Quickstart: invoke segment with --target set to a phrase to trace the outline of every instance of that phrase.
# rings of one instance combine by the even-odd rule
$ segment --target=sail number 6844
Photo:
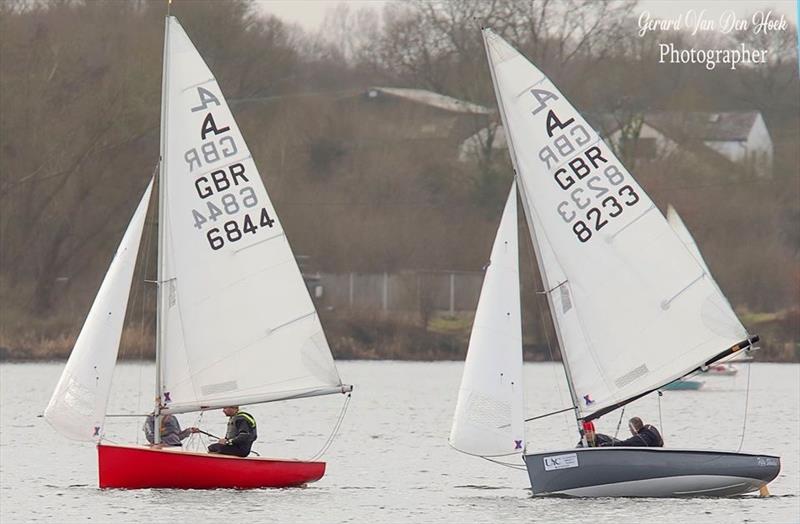
[[[241,226],[236,219],[227,221],[222,225],[222,229],[216,227],[209,229],[206,236],[210,246],[215,251],[220,249],[225,245],[226,241],[231,243],[239,241],[247,234],[255,234],[260,227],[273,227],[275,220],[271,218],[266,208],[262,208],[258,217],[254,220],[249,213],[245,214]]]

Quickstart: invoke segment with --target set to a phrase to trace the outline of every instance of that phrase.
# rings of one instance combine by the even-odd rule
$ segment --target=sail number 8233
[[[620,216],[626,208],[636,205],[640,200],[639,195],[631,185],[623,185],[618,188],[609,188],[599,184],[600,177],[592,177],[587,182],[587,187],[591,193],[580,187],[573,190],[570,194],[570,201],[563,201],[556,207],[561,218],[568,224],[572,224],[572,230],[580,242],[584,243],[589,241],[592,237],[594,232],[598,232],[612,220]],[[608,180],[614,185],[617,180]],[[579,213],[584,217],[579,217]]]

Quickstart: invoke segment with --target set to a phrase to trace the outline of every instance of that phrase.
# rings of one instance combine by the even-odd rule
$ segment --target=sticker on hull
[[[543,459],[544,467],[545,471],[549,471],[570,468],[579,467],[577,453],[571,453],[569,454],[545,457]]]

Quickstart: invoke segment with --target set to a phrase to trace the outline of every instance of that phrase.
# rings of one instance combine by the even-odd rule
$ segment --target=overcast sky
[[[797,21],[797,12],[795,0],[738,0],[732,1],[710,0],[641,0],[635,11],[637,15],[647,9],[654,18],[669,18],[674,17],[690,9],[707,11],[705,18],[717,19],[722,12],[731,9],[738,15],[745,15],[757,10],[773,8],[777,13],[783,14],[796,25]],[[275,15],[287,22],[299,24],[305,30],[314,32],[319,28],[324,18],[326,10],[340,3],[336,0],[255,0],[262,10]],[[355,10],[364,7],[370,7],[379,10],[390,1],[384,0],[350,0],[346,2]]]

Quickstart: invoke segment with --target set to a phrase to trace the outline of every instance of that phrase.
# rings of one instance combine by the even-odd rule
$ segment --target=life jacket
[[[648,446],[653,447],[663,447],[664,445],[663,439],[657,429],[651,425],[647,424],[639,431],[640,436],[645,432],[649,437],[649,443],[647,438],[643,436],[642,437],[646,442]]]
[[[257,432],[256,421],[254,417],[248,413],[242,411],[238,411],[230,420],[229,425],[235,425],[236,418],[241,416],[246,422],[251,429],[250,433],[251,435],[250,442],[252,443],[257,440]]]
[[[256,428],[256,422],[254,417],[248,413],[240,411],[238,412],[237,412],[235,416],[242,416],[255,431]]]

